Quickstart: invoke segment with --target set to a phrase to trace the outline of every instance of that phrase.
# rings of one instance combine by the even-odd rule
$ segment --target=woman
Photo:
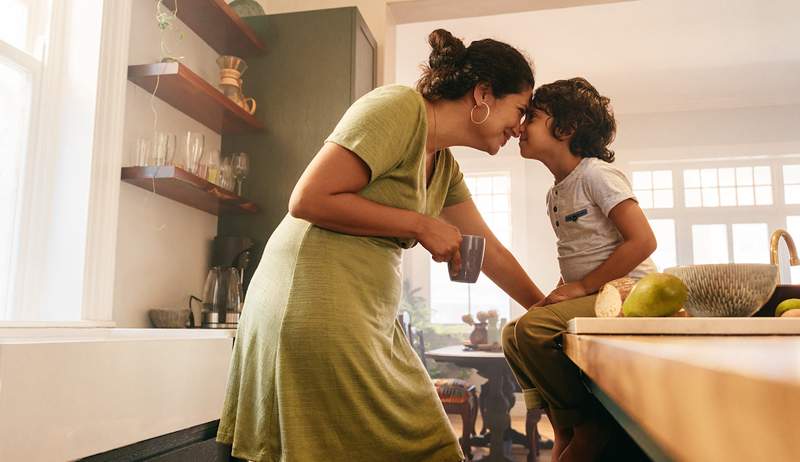
[[[487,236],[484,272],[521,305],[528,307],[544,297],[513,257],[490,232],[473,203],[449,146],[466,145],[494,155],[509,138],[519,136],[520,124],[531,96],[534,80],[530,65],[516,49],[491,39],[474,42],[468,47],[443,29],[430,34],[431,55],[417,90],[397,85],[378,88],[361,98],[349,109],[301,177],[291,196],[288,215],[270,238],[248,292],[234,350],[227,393],[217,439],[233,446],[232,455],[250,460],[275,462],[352,461],[458,462],[464,457],[431,382],[395,319],[399,301],[401,251],[420,242],[437,262],[452,261],[454,270],[460,266],[459,246],[462,233]]]

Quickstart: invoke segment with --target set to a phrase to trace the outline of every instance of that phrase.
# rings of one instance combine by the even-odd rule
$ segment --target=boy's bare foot
[[[596,460],[600,455],[612,436],[612,429],[603,421],[595,419],[589,419],[579,425],[573,426],[573,434],[567,446],[562,452],[558,462],[588,462]]]
[[[570,442],[573,436],[573,428],[565,428],[561,429],[554,427],[554,445],[551,452],[552,455],[551,462],[559,462],[561,455]]]

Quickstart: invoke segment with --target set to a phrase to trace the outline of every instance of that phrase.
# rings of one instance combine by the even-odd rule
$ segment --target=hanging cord
[[[155,8],[156,14],[156,21],[160,31],[160,48],[161,56],[159,62],[164,62],[166,58],[170,57],[170,53],[165,38],[165,31],[173,29],[173,20],[177,17],[179,0],[175,0],[175,10],[171,11],[163,5],[163,0],[156,0]],[[155,86],[150,96],[150,108],[153,114],[153,146],[154,154],[158,152],[157,138],[158,116],[155,99],[160,83],[160,73],[157,73]],[[156,184],[155,180],[159,173],[162,165],[158,164],[154,174],[151,178],[151,196],[146,199],[147,202],[156,195]],[[160,226],[156,227],[156,231],[162,231],[167,227],[166,223],[162,223]],[[170,150],[165,145],[165,151]],[[172,58],[180,61],[181,58]],[[177,145],[172,147],[177,150]]]

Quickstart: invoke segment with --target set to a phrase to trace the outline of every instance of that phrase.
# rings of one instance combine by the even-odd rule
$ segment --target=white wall
[[[120,194],[113,320],[121,327],[150,327],[146,311],[152,308],[187,307],[189,293],[200,296],[210,257],[210,242],[216,234],[217,216],[186,206],[123,182]],[[151,137],[155,121],[151,102],[157,114],[157,130],[176,133],[179,139],[178,148],[182,147],[180,140],[187,130],[204,132],[207,148],[220,149],[221,139],[219,135],[132,83],[128,82],[127,89],[123,165],[131,165],[131,150],[137,137]],[[166,32],[167,44],[172,53],[183,58],[183,63],[206,80],[215,84],[218,78],[217,53],[180,21],[176,20],[176,30]],[[144,64],[159,61],[161,54],[159,29],[156,24],[154,2],[146,1],[133,1],[129,56],[129,64]],[[184,34],[183,39],[178,38],[179,31]]]

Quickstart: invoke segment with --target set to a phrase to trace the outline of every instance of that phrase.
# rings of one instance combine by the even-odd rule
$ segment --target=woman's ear
[[[474,105],[480,105],[483,101],[491,105],[494,101],[494,97],[492,92],[491,87],[487,82],[479,82],[473,89],[473,95]]]

